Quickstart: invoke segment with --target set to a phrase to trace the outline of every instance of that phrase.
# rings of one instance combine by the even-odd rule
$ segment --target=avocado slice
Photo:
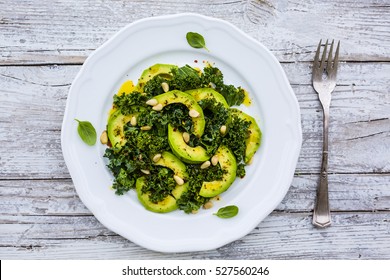
[[[163,213],[170,212],[178,208],[176,201],[187,189],[189,183],[185,183],[182,185],[177,185],[170,195],[169,195],[163,200],[157,203],[151,202],[149,198],[149,193],[143,193],[142,189],[145,184],[145,177],[141,177],[137,179],[136,184],[137,196],[140,201],[146,209],[155,212],[159,213]],[[173,170],[174,174],[182,178],[183,179],[187,179],[188,177],[184,163],[180,161],[177,157],[172,154],[168,152],[163,152],[161,158],[154,164],[166,167]]]
[[[123,131],[124,125],[130,121],[133,115],[123,115],[120,110],[116,110],[113,114],[111,114],[108,121],[107,130],[108,137],[111,143],[113,148],[117,148],[120,149],[126,142],[125,136]]]
[[[247,114],[239,110],[234,108],[235,109],[231,109],[232,114],[237,117],[247,121],[250,121],[251,123],[248,130],[249,134],[249,136],[246,140],[246,144],[245,159],[244,158],[245,163],[249,163],[253,156],[256,152],[260,146],[261,144],[262,133],[255,119]]]
[[[229,125],[231,121],[231,119],[230,108],[223,95],[211,88],[198,88],[200,89],[195,89],[186,91],[186,93],[188,93],[193,96],[196,101],[199,102],[202,100],[209,99],[214,99],[216,103],[220,103],[228,110],[229,114],[225,124],[229,129]]]
[[[129,115],[123,115],[120,110],[116,110],[111,113],[108,120],[107,129],[107,134],[113,148],[116,149],[120,149],[124,144],[125,146],[126,141],[124,133],[124,126],[130,121],[133,116],[138,116],[138,115],[141,111],[146,110],[142,107],[138,106],[134,106],[135,112]]]
[[[161,154],[161,158],[156,162],[155,161],[155,165],[163,166],[168,168],[172,170],[174,173],[176,175],[183,179],[187,179],[188,175],[186,171],[186,167],[184,163],[178,158],[170,152],[165,151]]]
[[[222,103],[224,107],[228,109],[230,108],[226,101],[226,100],[223,95],[211,88],[198,88],[200,89],[195,89],[186,91],[186,93],[187,93],[193,96],[196,101],[199,102],[200,100],[209,99],[214,99],[216,102],[221,103]]]
[[[204,197],[213,197],[227,190],[235,180],[236,176],[237,165],[235,156],[229,148],[223,145],[222,145],[216,150],[216,155],[218,155],[219,164],[224,172],[222,179],[218,181],[204,182],[203,183],[201,188],[199,194]]]
[[[176,90],[174,90],[152,97],[157,100],[159,104],[162,104],[163,108],[167,105],[175,103],[181,103],[185,105],[190,111],[193,110],[197,111],[200,115],[196,117],[192,117],[192,120],[194,129],[194,133],[197,137],[201,137],[204,131],[205,125],[205,121],[203,111],[201,107],[199,106],[197,102],[190,94]]]
[[[178,186],[172,191],[172,195],[168,195],[165,199],[157,203],[154,203],[149,200],[149,193],[142,193],[142,189],[145,183],[145,177],[139,177],[136,182],[136,189],[138,198],[142,204],[147,210],[158,213],[165,213],[173,211],[177,209],[178,207],[175,201],[180,197],[182,193],[184,193],[188,186],[188,183],[183,184],[182,186]]]
[[[171,148],[173,152],[178,158],[187,163],[194,164],[201,163],[208,160],[210,157],[204,148],[200,146],[194,147],[189,146],[184,140],[182,134],[179,130],[174,128],[169,123],[168,128],[168,141]]]
[[[178,69],[178,66],[169,64],[156,64],[152,66],[145,69],[138,80],[137,89],[141,91],[142,92],[144,87],[147,82],[156,76],[160,75],[165,78],[167,79],[171,79],[172,77],[171,72],[173,67],[174,68]]]

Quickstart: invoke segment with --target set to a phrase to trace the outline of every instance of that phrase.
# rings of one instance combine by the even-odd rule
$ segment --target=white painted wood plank
[[[44,66],[40,67],[0,67],[0,173],[0,178],[70,178],[63,160],[60,143],[60,130],[69,86],[79,70],[79,66]],[[340,84],[334,93],[331,108],[330,139],[330,172],[361,173],[385,173],[390,171],[390,139],[389,135],[390,119],[390,98],[389,91],[390,79],[387,74],[390,70],[390,64],[351,63],[342,65],[340,72]],[[297,173],[318,173],[320,168],[322,143],[322,112],[317,96],[310,84],[310,65],[305,62],[295,64],[283,64],[299,101],[302,115],[303,137],[304,141],[297,169]]]
[[[43,1],[25,0],[0,1],[0,65],[19,65],[23,67],[0,67],[0,259],[51,259],[93,258],[108,259],[263,259],[390,259],[390,161],[390,76],[390,32],[390,13],[388,0],[307,1],[251,0],[224,1],[220,0],[201,0],[175,1],[111,0],[95,2],[92,6],[88,0]],[[108,230],[95,219],[78,198],[62,158],[60,143],[60,130],[68,89],[77,72],[87,56],[126,24],[145,17],[180,12],[195,12],[227,20],[267,46],[282,63],[297,96],[302,111],[303,145],[294,180],[286,197],[273,213],[247,236],[220,249],[204,252],[177,254],[161,254],[143,249]],[[341,61],[361,61],[365,63],[341,63],[336,91],[333,95],[331,110],[329,187],[333,224],[330,228],[319,230],[310,225],[321,156],[322,128],[321,107],[311,86],[311,62],[319,38],[342,40]],[[24,67],[31,64],[50,65],[41,67]],[[70,66],[57,66],[51,64],[65,64]]]
[[[148,259],[330,259],[390,259],[390,221],[388,213],[373,213],[338,213],[333,216],[333,223],[331,227],[324,229],[314,228],[311,223],[311,213],[273,213],[268,217],[248,235],[241,239],[216,250],[201,252],[173,254],[163,254],[150,251],[139,247],[131,242],[109,232],[92,217],[60,217],[56,216],[22,217],[6,216],[1,218],[0,238],[1,242],[0,259]]]
[[[88,0],[47,1],[27,1],[10,0],[0,3],[0,43],[0,65],[13,64],[82,63],[87,55],[107,40],[123,27],[136,20],[152,16],[185,12],[194,12],[226,20],[232,23],[268,47],[282,61],[312,61],[316,45],[321,38],[342,40],[341,58],[345,60],[372,61],[389,61],[390,37],[388,30],[390,15],[387,0],[374,1],[370,0],[327,1],[271,0],[266,1],[250,0],[240,0],[234,1],[214,0],[162,1],[158,0],[144,1],[95,1],[92,6]]]
[[[0,215],[29,216],[39,216],[48,215],[69,216],[92,215],[80,200],[70,179],[63,180],[4,180],[0,181]],[[342,211],[386,211],[390,210],[390,174],[382,175],[331,174],[329,177],[329,193],[331,210],[339,212]],[[319,179],[319,175],[301,175],[295,177],[292,183],[289,191],[283,201],[276,209],[276,211],[297,212],[308,212],[312,211]]]

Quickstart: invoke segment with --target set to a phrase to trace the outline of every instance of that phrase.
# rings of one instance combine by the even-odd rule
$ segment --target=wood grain
[[[269,216],[248,235],[241,239],[215,250],[200,252],[169,254],[163,254],[143,249],[119,236],[111,233],[91,216],[70,217],[66,216],[32,216],[26,217],[2,216],[1,221],[0,238],[2,245],[0,252],[0,258],[15,259],[26,257],[33,259],[140,259],[330,259],[389,259],[390,243],[390,220],[388,214],[379,213],[338,213],[333,216],[333,226],[320,230],[314,229],[311,223],[311,213],[274,213]]]
[[[127,24],[146,17],[183,12],[193,12],[227,20],[271,49],[280,61],[311,61],[314,55],[315,46],[321,38],[337,39],[342,41],[341,59],[348,61],[389,61],[390,36],[388,30],[390,22],[390,11],[387,0],[376,1],[372,0],[324,1],[274,0],[247,0],[227,1],[223,0],[181,1],[161,1],[157,0],[145,1],[94,1],[92,6],[89,0],[43,1],[30,1],[9,0],[0,2],[0,43],[0,65],[31,64],[81,64],[90,53]]]
[[[1,192],[0,201],[0,215],[29,216],[75,216],[92,215],[80,200],[70,179],[55,179],[53,180],[0,180],[0,187]],[[344,212],[348,211],[371,212],[386,211],[390,210],[390,189],[389,187],[390,175],[377,175],[335,174],[329,176],[329,185],[330,201],[332,212]],[[318,185],[319,175],[301,175],[295,177],[285,198],[275,210],[278,212],[312,212],[314,203],[316,190]]]
[[[390,259],[390,75],[390,5],[388,0],[331,0],[327,1],[271,0],[188,0],[184,1],[138,0],[107,0],[103,1],[73,0],[54,1],[46,0],[0,0],[0,259]],[[293,88],[301,108],[303,144],[295,175],[287,195],[274,211],[248,235],[217,250],[177,254],[162,254],[144,249],[110,231],[99,223],[79,199],[62,156],[60,138],[62,120],[69,88],[86,57],[123,27],[139,19],[147,17],[182,12],[194,12],[222,19],[232,23],[270,49],[281,63]],[[311,85],[311,65],[318,40],[327,38],[341,40],[340,65],[337,87],[332,97],[330,126],[329,191],[333,222],[331,227],[324,229],[314,228],[311,223],[315,193],[318,184],[322,146],[322,112],[317,96]]]
[[[29,178],[70,178],[63,160],[60,144],[60,130],[69,86],[79,69],[79,66],[41,66],[39,67],[0,67],[0,89],[2,101],[0,103],[0,120],[2,127],[0,134],[0,177],[6,179]],[[389,78],[390,64],[385,63],[379,64],[355,63],[341,66],[339,84],[332,98],[330,132],[330,172],[353,173],[390,173],[390,129],[390,111]],[[322,111],[317,96],[310,85],[311,73],[310,64],[283,64],[299,102],[302,114],[303,142],[301,154],[297,168],[297,173],[319,173],[322,148]]]

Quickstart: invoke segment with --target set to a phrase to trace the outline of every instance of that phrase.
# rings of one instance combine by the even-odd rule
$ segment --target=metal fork
[[[331,94],[335,88],[338,64],[338,60],[340,41],[338,42],[335,54],[334,59],[332,57],[334,42],[334,40],[332,41],[327,59],[326,59],[328,40],[326,41],[323,52],[321,61],[319,60],[322,41],[320,41],[314,58],[312,80],[314,89],[318,94],[319,99],[322,105],[324,118],[323,127],[323,148],[322,163],[319,186],[317,192],[317,197],[313,215],[313,224],[318,227],[328,227],[331,223],[331,218],[329,206],[328,191],[328,139],[329,117],[329,111],[331,99]]]

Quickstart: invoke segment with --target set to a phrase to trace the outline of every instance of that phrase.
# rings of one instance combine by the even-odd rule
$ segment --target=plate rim
[[[64,158],[78,194],[84,205],[89,209],[99,222],[109,229],[134,243],[151,250],[162,252],[187,252],[209,250],[215,249],[232,242],[243,237],[253,230],[253,228],[272,212],[283,199],[288,191],[293,178],[299,155],[302,144],[302,138],[301,115],[298,101],[294,93],[283,69],[276,57],[260,42],[254,39],[232,24],[224,20],[198,14],[194,13],[180,13],[176,14],[144,18],[133,22],[121,29],[88,56],[73,81],[68,94],[61,131],[61,145]],[[284,177],[288,182],[280,195],[280,200],[275,201],[263,214],[258,216],[251,225],[247,230],[215,243],[213,247],[208,244],[205,246],[193,245],[185,247],[172,249],[163,247],[156,246],[143,240],[136,240],[130,238],[114,225],[106,220],[105,214],[100,212],[93,208],[92,202],[88,200],[87,194],[79,186],[79,182],[86,180],[70,170],[74,169],[71,163],[72,155],[66,145],[66,139],[67,123],[69,111],[68,109],[72,100],[72,93],[77,82],[84,74],[88,66],[94,62],[98,57],[99,53],[109,47],[111,43],[135,26],[141,25],[145,22],[174,19],[182,17],[187,18],[191,17],[197,20],[212,22],[226,26],[244,37],[252,43],[262,48],[274,62],[274,66],[278,71],[283,82],[289,92],[290,105],[293,105],[296,114],[295,127],[297,134],[297,147],[292,156],[293,160],[291,162],[292,175]]]

